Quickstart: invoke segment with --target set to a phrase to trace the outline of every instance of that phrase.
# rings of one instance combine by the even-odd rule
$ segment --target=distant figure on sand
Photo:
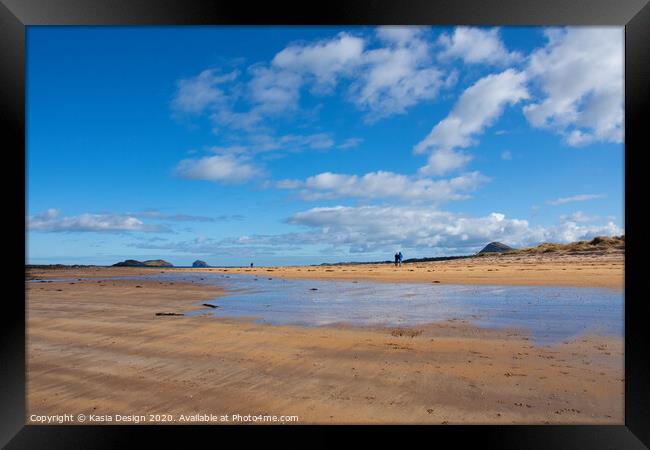
[[[251,261],[250,266],[252,268],[253,268],[253,264]]]
[[[399,263],[399,253],[395,253],[394,257],[394,261],[395,267],[397,267]]]
[[[399,266],[403,265],[402,264],[403,256],[401,251],[400,250],[398,254]]]

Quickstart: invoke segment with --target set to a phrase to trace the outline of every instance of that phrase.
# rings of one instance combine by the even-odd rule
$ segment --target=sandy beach
[[[624,419],[623,340],[615,337],[581,336],[550,346],[535,345],[523,331],[478,328],[465,321],[453,321],[411,328],[270,326],[242,320],[201,316],[156,316],[157,312],[181,313],[201,308],[197,303],[223,294],[219,287],[195,283],[131,280],[78,280],[83,278],[137,275],[186,270],[201,271],[257,273],[275,277],[482,284],[561,285],[623,288],[623,259],[622,254],[557,258],[538,256],[486,257],[430,263],[406,264],[400,268],[387,265],[367,265],[216,269],[86,268],[56,270],[29,269],[27,279],[66,278],[64,282],[26,282],[27,334],[27,423],[32,415],[73,414],[99,415],[171,414],[175,424],[181,414],[295,415],[300,423],[504,423],[622,424]]]
[[[624,334],[636,328],[626,321],[626,243],[626,107],[625,74],[629,67],[625,26],[474,26],[446,24],[345,26],[210,26],[201,16],[201,27],[32,27],[15,42],[29,107],[17,118],[24,122],[24,210],[26,413],[27,425],[220,424],[546,424],[625,425],[625,385],[638,371],[625,373],[625,351],[631,360],[643,343]],[[628,405],[644,404],[629,390]]]
[[[561,286],[601,287],[622,289],[624,285],[624,257],[620,254],[601,255],[533,256],[512,255],[486,256],[466,259],[404,264],[399,268],[391,264],[335,265],[237,268],[177,269],[176,270],[253,274],[289,278],[360,280],[383,282],[436,282],[452,284],[556,285]]]

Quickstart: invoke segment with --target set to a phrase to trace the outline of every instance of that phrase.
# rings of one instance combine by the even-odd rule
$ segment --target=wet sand
[[[190,283],[129,280],[80,281],[76,278],[149,274],[171,269],[92,268],[68,270],[29,270],[28,278],[75,278],[74,282],[27,283],[27,420],[33,414],[172,414],[176,424],[180,414],[239,414],[298,415],[300,423],[546,423],[623,424],[623,341],[618,337],[584,336],[549,347],[534,345],[529,337],[519,331],[480,329],[460,320],[412,328],[301,327],[260,325],[250,321],[198,316],[156,316],[157,311],[179,313],[202,308],[196,304],[222,294],[220,287]],[[583,269],[591,281],[598,272],[609,271],[608,287],[618,285],[611,280],[622,276],[622,267],[601,261],[597,267],[584,262]],[[383,277],[366,270],[364,279],[388,280],[390,269],[381,267]],[[442,282],[453,280],[455,266],[464,261],[452,261]],[[322,277],[352,277],[338,266],[340,273],[322,271]],[[302,271],[286,269],[285,276],[303,276]],[[546,271],[559,277],[563,263],[557,263],[559,269]],[[436,277],[444,270],[435,262]],[[586,285],[574,279],[570,285]]]
[[[419,263],[406,263],[397,268],[392,264],[374,264],[268,267],[240,268],[177,269],[175,270],[209,271],[232,273],[245,273],[290,278],[361,280],[384,282],[436,282],[451,284],[494,284],[517,285],[556,285],[611,288],[622,289],[624,284],[624,258],[622,254],[611,254],[607,255],[579,255],[555,256],[535,255],[489,256],[443,261]]]

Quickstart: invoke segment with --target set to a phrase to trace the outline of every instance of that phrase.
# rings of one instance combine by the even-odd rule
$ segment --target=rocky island
[[[164,260],[159,259],[157,260],[151,260],[141,261],[129,259],[124,261],[113,264],[113,267],[173,267],[172,264]]]

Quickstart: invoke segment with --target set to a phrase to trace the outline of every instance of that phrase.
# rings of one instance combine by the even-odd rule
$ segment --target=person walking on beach
[[[399,266],[403,265],[402,264],[403,256],[401,251],[400,250],[398,254]]]
[[[394,257],[394,261],[395,267],[397,267],[399,263],[399,254],[397,253],[395,253]]]

